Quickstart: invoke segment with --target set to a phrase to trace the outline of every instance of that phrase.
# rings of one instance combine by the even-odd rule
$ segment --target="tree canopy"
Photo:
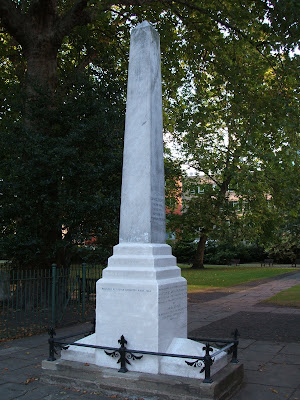
[[[3,187],[2,242],[7,256],[25,264],[41,265],[55,261],[59,264],[67,264],[70,259],[69,248],[74,244],[83,244],[90,234],[98,236],[101,243],[113,243],[117,229],[125,92],[130,29],[145,18],[155,25],[161,36],[164,111],[165,127],[179,142],[186,161],[216,180],[215,190],[204,200],[216,210],[224,210],[224,201],[229,184],[237,185],[240,195],[249,201],[261,202],[265,193],[270,193],[278,208],[286,206],[286,170],[291,182],[298,166],[298,154],[295,150],[299,138],[298,55],[293,52],[299,43],[299,2],[291,0],[283,2],[269,0],[249,1],[226,0],[221,2],[208,0],[143,1],[25,0],[0,0],[0,83],[2,103],[1,108],[1,176]],[[205,226],[208,235],[215,224],[208,221],[212,213],[207,212],[205,224],[194,215],[194,225]],[[260,216],[252,209],[251,224],[244,220],[243,226],[260,225]],[[219,212],[219,225],[223,217]]]

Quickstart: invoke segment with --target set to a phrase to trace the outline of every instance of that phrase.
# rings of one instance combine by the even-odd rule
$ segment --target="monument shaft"
[[[160,44],[159,35],[151,25],[145,21],[132,31],[131,38],[127,92],[126,115],[122,184],[122,194],[120,224],[120,242],[149,243],[165,243],[165,202],[164,183],[162,106]]]
[[[171,249],[165,242],[165,209],[162,116],[161,75],[160,66],[160,44],[159,35],[151,25],[145,21],[132,30],[131,36],[126,114],[123,168],[119,244],[113,248],[113,256],[108,259],[108,266],[103,272],[103,277],[97,282],[96,329],[97,342],[112,345],[123,334],[132,348],[142,348],[154,351],[165,351],[174,337],[187,337],[187,307],[186,280],[181,277],[181,271],[176,265],[176,258],[172,256]],[[146,358],[139,365],[140,370],[157,373],[159,369],[159,360]],[[96,358],[96,364],[110,366],[111,361],[100,352]]]
[[[122,334],[126,338],[128,348],[156,352],[204,356],[203,344],[187,339],[187,284],[176,264],[176,258],[172,256],[171,247],[165,243],[165,221],[162,112],[159,35],[149,23],[144,22],[132,30],[130,53],[126,117],[119,244],[114,246],[113,254],[108,260],[108,267],[103,270],[102,278],[98,280],[96,291],[96,333],[81,340],[81,344],[115,347]],[[145,355],[136,362],[128,363],[127,370],[199,378],[199,370],[190,367],[181,359]],[[62,359],[91,363],[102,367],[117,368],[115,359],[102,350],[90,348],[70,346],[68,350],[62,351]],[[216,371],[226,364],[226,354],[216,356],[214,367]]]
[[[172,256],[171,247],[165,244],[165,219],[162,113],[159,35],[149,23],[144,22],[132,30],[130,54],[126,118],[120,224],[120,243],[114,247],[112,256],[108,260],[108,267],[104,269],[102,278],[97,281],[96,298],[96,333],[81,340],[81,343],[103,346],[115,347],[121,335],[125,336],[129,348],[133,349],[182,354],[195,354],[204,355],[203,345],[187,339],[187,284],[176,264],[176,258]],[[156,356],[146,356],[127,366],[129,370],[199,378],[199,371],[190,368],[183,360],[166,357],[162,360]],[[87,348],[71,348],[61,353],[64,359],[91,363],[103,367],[116,368],[116,360],[102,350]]]

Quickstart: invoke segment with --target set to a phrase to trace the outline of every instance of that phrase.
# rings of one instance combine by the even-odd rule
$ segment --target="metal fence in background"
[[[93,318],[95,310],[96,292],[96,281],[102,277],[102,266],[85,264],[79,265],[73,265],[68,268],[57,268],[54,263],[51,268],[46,269],[30,270],[13,269],[9,267],[0,267],[0,339],[12,338],[31,335],[40,332],[45,331],[50,327],[59,327]]]

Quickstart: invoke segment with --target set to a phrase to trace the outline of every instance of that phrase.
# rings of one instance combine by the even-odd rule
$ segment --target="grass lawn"
[[[265,300],[264,299],[264,303],[281,306],[291,307],[295,307],[300,308],[300,284],[298,284],[271,297]]]
[[[179,265],[182,270],[182,276],[187,279],[188,287],[189,292],[202,290],[205,289],[212,289],[228,287],[239,284],[265,278],[271,277],[282,274],[295,271],[294,268],[252,267],[239,266],[235,267],[231,266],[208,266],[200,270],[194,270],[189,267],[191,266],[183,265]]]

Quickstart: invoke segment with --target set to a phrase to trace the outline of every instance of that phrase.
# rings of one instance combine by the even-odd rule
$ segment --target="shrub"
[[[172,244],[173,254],[177,258],[177,262],[180,263],[190,263],[193,261],[195,254],[197,246],[197,243],[193,241],[181,240],[180,240]]]
[[[267,255],[262,248],[254,244],[246,244],[242,242],[235,245],[231,243],[212,241],[208,241],[206,244],[204,259],[205,264],[221,265],[225,265],[229,264],[231,259],[240,259],[240,263],[261,262]],[[172,245],[174,257],[176,255],[178,263],[192,263],[194,258],[198,243],[194,241],[184,240],[180,240],[173,244]]]

